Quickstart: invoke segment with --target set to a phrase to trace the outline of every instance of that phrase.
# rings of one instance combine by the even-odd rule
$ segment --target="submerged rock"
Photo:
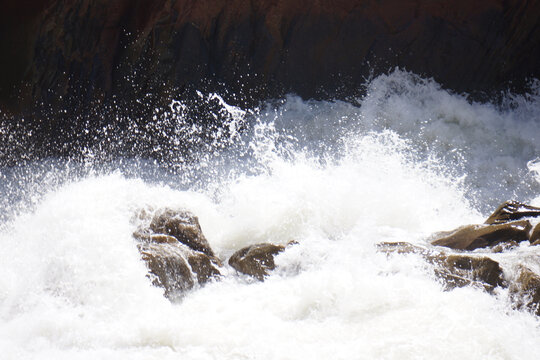
[[[238,271],[244,274],[249,275],[263,282],[264,277],[268,275],[268,271],[275,269],[274,256],[281,252],[286,248],[282,245],[277,245],[266,243],[248,246],[239,250],[232,255],[229,260],[229,265]]]
[[[525,266],[520,266],[519,275],[514,284],[510,288],[514,298],[517,298],[517,307],[520,308],[524,306],[535,312],[536,315],[540,316],[540,275],[535,273]]]
[[[491,252],[496,253],[502,253],[508,250],[510,250],[514,248],[519,246],[520,245],[516,242],[514,241],[511,241],[503,243],[497,245],[491,249]]]
[[[469,285],[482,285],[486,290],[490,291],[496,287],[503,285],[503,273],[499,263],[488,257],[483,256],[479,257],[468,255],[449,255],[441,254],[434,259],[433,263],[437,264],[440,268],[435,270],[436,274],[439,278],[444,280],[447,289],[451,289],[457,287],[461,287]]]
[[[508,287],[512,301],[517,308],[525,307],[530,309],[540,316],[540,275],[521,265],[519,267],[517,276],[512,276],[513,272],[509,272],[504,276],[503,270],[498,262],[487,256],[463,252],[480,248],[492,247],[491,251],[504,257],[504,252],[518,246],[520,241],[529,240],[531,245],[540,245],[540,222],[533,227],[528,219],[540,217],[540,208],[513,201],[508,201],[499,206],[487,220],[484,224],[463,226],[452,231],[438,233],[434,235],[436,239],[430,244],[463,251],[457,254],[446,254],[438,248],[424,247],[403,242],[395,243],[383,243],[378,245],[379,250],[386,253],[411,254],[417,254],[421,256],[429,263],[433,265],[435,275],[442,280],[447,289],[466,286],[480,287],[490,292],[497,287]]]
[[[221,275],[219,269],[221,262],[215,256],[208,242],[204,236],[197,217],[190,212],[165,208],[155,212],[153,216],[145,210],[138,214],[138,219],[146,224],[133,233],[133,237],[138,241],[138,248],[149,270],[149,275],[154,285],[164,288],[166,297],[172,300],[181,297],[182,293],[192,288],[197,284],[202,285],[212,279],[217,279]]]
[[[532,245],[540,245],[540,223],[538,223],[533,229],[529,240],[531,244]]]
[[[438,239],[432,242],[433,245],[448,247],[453,249],[462,250],[474,250],[474,249],[494,246],[500,243],[514,241],[519,242],[529,239],[529,232],[532,226],[528,220],[519,220],[500,224],[490,225],[469,225],[461,227],[452,231],[435,234]]]
[[[450,290],[457,287],[472,286],[479,287],[491,292],[495,287],[504,285],[502,270],[497,261],[485,256],[476,256],[472,254],[447,254],[441,251],[434,249],[430,249],[405,242],[397,242],[395,243],[384,243],[378,244],[378,250],[388,254],[392,253],[403,254],[417,254],[423,257],[426,261],[434,266],[434,275],[442,281],[446,290]]]
[[[514,201],[506,201],[497,208],[489,217],[485,222],[485,224],[501,224],[509,222],[526,218],[535,217],[540,217],[540,208],[528,205]]]
[[[158,210],[154,216],[149,226],[150,230],[156,234],[163,234],[172,236],[178,240],[181,243],[186,245],[193,250],[199,251],[213,258],[214,254],[208,242],[203,233],[197,217],[188,211],[179,211],[166,208],[167,209]]]

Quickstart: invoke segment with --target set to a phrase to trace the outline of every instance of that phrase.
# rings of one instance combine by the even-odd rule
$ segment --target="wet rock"
[[[489,217],[485,222],[485,224],[501,224],[513,221],[531,217],[540,217],[540,208],[524,204],[514,201],[507,201],[500,205]]]
[[[137,240],[142,242],[155,243],[165,243],[174,244],[178,243],[178,240],[174,237],[169,235],[161,234],[154,234],[146,233],[142,231],[137,231],[133,233],[133,237]]]
[[[249,246],[239,250],[232,255],[229,260],[229,265],[238,271],[244,274],[249,275],[263,282],[264,277],[268,275],[268,271],[275,269],[274,256],[281,252],[285,249],[285,246],[266,243]]]
[[[520,308],[524,306],[533,311],[536,315],[540,316],[540,275],[535,273],[525,266],[520,266],[519,275],[514,284],[510,288],[511,291],[516,303],[516,307]]]
[[[441,254],[431,260],[440,268],[435,270],[436,275],[444,281],[447,290],[457,287],[461,287],[469,285],[480,285],[489,292],[496,287],[503,285],[503,273],[499,263],[488,257],[479,257],[468,255],[449,255]]]
[[[149,226],[150,230],[156,234],[163,234],[171,236],[175,238],[181,243],[186,245],[193,250],[199,251],[213,258],[214,254],[209,244],[202,231],[197,217],[188,211],[180,211],[169,209],[163,209],[157,211],[152,220]]]
[[[178,240],[174,237],[169,235],[159,234],[153,234],[155,235],[150,235],[148,241],[157,244],[177,244]]]
[[[184,256],[184,252],[178,246],[167,244],[139,244],[138,248],[148,268],[150,277],[153,285],[164,288],[164,295],[169,299],[174,300],[180,297],[182,293],[190,289],[194,286],[194,281],[191,270]]]
[[[531,233],[529,241],[530,241],[531,245],[540,245],[540,223],[538,223],[533,229],[532,233]]]
[[[400,254],[417,254],[423,257],[426,261],[434,266],[433,270],[436,277],[442,281],[447,291],[457,287],[472,286],[481,288],[487,291],[492,291],[495,287],[503,285],[503,273],[501,268],[497,262],[488,257],[465,254],[447,254],[440,251],[419,246],[404,242],[398,242],[394,243],[382,243],[377,245],[378,250],[387,254],[393,253]]]
[[[205,254],[193,251],[188,257],[188,262],[192,270],[196,275],[197,280],[199,284],[203,284],[207,282],[212,279],[218,279],[221,274],[217,267],[222,265],[216,258],[211,258]]]
[[[438,233],[434,235],[438,240],[432,241],[433,245],[448,247],[453,249],[462,250],[474,250],[474,249],[494,246],[500,243],[514,241],[519,242],[529,239],[529,232],[531,228],[530,222],[526,220],[520,220],[493,225],[469,225],[461,227],[452,231]]]
[[[150,272],[149,276],[152,280],[153,285],[164,288],[165,296],[171,300],[175,300],[181,297],[184,292],[191,289],[197,284],[202,285],[212,279],[220,277],[220,273],[216,265],[208,255],[191,249],[175,240],[170,242],[171,237],[161,236],[157,236],[156,241],[167,240],[164,242],[142,242],[138,244],[138,248]]]

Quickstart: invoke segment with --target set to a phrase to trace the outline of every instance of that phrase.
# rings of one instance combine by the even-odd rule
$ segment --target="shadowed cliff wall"
[[[5,1],[0,6],[0,112],[26,118],[25,126],[62,148],[81,127],[101,126],[108,121],[102,114],[95,116],[97,108],[120,108],[128,118],[144,123],[152,114],[153,107],[165,104],[169,96],[183,96],[194,89],[220,92],[229,103],[250,106],[259,101],[292,92],[306,98],[344,98],[357,95],[366,79],[399,67],[436,80],[447,88],[479,98],[510,87],[517,92],[525,90],[526,81],[532,77],[540,78],[540,2],[510,0],[253,0],[19,0],[15,2]]]
[[[433,77],[445,86],[458,91],[487,91],[504,87],[513,80],[518,88],[527,77],[540,75],[540,3],[514,0],[414,0],[318,0],[262,0],[258,1],[222,0],[97,0],[33,1],[23,0],[1,5],[1,28],[0,97],[5,107],[16,110],[41,102],[55,105],[74,95],[84,99],[106,98],[112,95],[135,96],[151,91],[163,91],[211,80],[224,84],[234,92],[262,98],[293,91],[304,97],[332,97],[355,91],[368,77],[398,66],[425,76]]]

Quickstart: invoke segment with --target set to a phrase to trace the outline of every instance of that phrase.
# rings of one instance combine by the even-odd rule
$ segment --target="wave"
[[[294,95],[251,111],[228,106],[217,94],[201,95],[201,101],[219,102],[225,125],[209,130],[195,127],[185,117],[185,104],[176,100],[165,113],[161,149],[170,155],[162,162],[138,157],[100,158],[99,148],[85,149],[85,158],[55,159],[2,168],[2,226],[0,232],[0,347],[8,358],[128,358],[132,359],[283,358],[343,359],[364,358],[535,359],[539,350],[540,320],[525,311],[513,310],[504,289],[492,296],[471,287],[444,292],[423,261],[413,256],[388,258],[375,250],[374,244],[385,241],[404,241],[423,244],[430,233],[480,221],[488,208],[510,197],[540,205],[538,163],[540,126],[538,86],[525,96],[506,95],[504,103],[472,103],[463,95],[449,93],[433,81],[400,71],[370,81],[367,94],[355,104],[338,101],[304,101]],[[180,303],[171,304],[149,280],[132,238],[138,208],[187,208],[198,216],[205,235],[219,258],[225,259],[242,246],[268,241],[283,244],[295,239],[298,245],[276,257],[277,271],[263,283],[252,283],[231,273],[224,279],[190,291]],[[175,153],[185,141],[197,144],[188,156]]]

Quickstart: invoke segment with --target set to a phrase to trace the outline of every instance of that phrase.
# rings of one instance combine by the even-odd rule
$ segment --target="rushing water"
[[[506,290],[498,290],[494,296],[470,287],[445,292],[421,258],[413,256],[388,257],[377,252],[375,245],[386,240],[425,243],[430,233],[480,221],[501,201],[513,199],[540,205],[540,86],[533,84],[528,96],[505,95],[502,105],[471,103],[463,96],[445,92],[435,83],[401,71],[371,80],[366,96],[357,103],[303,101],[294,97],[250,111],[229,107],[216,95],[201,95],[201,101],[219,101],[226,119],[223,128],[211,130],[185,124],[183,102],[173,102],[160,118],[170,142],[160,145],[173,152],[182,141],[197,144],[189,162],[179,155],[163,163],[131,157],[105,163],[94,161],[100,150],[88,149],[84,160],[54,159],[1,169],[0,286],[0,353],[2,359],[457,359],[537,359],[540,352],[540,320],[529,312],[514,310]],[[236,250],[250,244],[299,242],[276,258],[278,267],[264,283],[252,282],[225,266],[223,279],[191,291],[178,303],[170,303],[146,277],[147,270],[130,236],[137,225],[134,215],[139,208],[164,206],[189,209],[199,217],[202,229],[217,255],[225,260]],[[532,268],[539,267],[538,250],[522,246],[502,261],[510,267],[523,260]]]

